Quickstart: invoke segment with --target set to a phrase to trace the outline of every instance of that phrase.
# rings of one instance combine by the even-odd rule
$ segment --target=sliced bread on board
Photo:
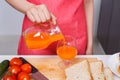
[[[90,71],[89,64],[87,60],[83,60],[85,61],[81,61],[80,63],[74,64],[74,65],[70,67],[65,70],[66,76],[67,77],[66,80],[92,80],[90,73]]]
[[[104,71],[104,69],[102,61],[95,61],[97,62],[92,62],[88,63],[90,64],[90,69],[93,80],[105,80]]]
[[[105,67],[104,70],[104,74],[106,78],[106,80],[114,80],[114,78],[112,72],[109,67]]]
[[[99,60],[97,61],[88,62],[87,60],[83,60],[83,61],[77,63],[73,65],[65,70],[66,78],[66,80],[114,80],[114,77],[111,70],[107,67],[106,69],[106,67],[104,68],[103,62]]]

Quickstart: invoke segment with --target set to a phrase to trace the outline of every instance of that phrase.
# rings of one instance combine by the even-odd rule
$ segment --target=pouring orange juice
[[[49,24],[51,23],[47,23],[43,24],[42,23],[35,25],[27,29],[24,33],[24,37],[26,44],[29,49],[43,49],[47,48],[50,44],[56,41],[63,39],[64,37],[61,32],[58,26],[54,25]]]

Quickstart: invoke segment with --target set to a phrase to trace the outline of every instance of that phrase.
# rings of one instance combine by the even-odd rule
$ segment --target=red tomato
[[[9,71],[10,72],[13,74],[17,75],[21,70],[22,69],[18,66],[14,65],[15,66],[10,66]]]
[[[18,79],[16,80],[30,80],[30,75],[28,73],[24,72],[20,72],[18,75]]]
[[[27,63],[25,65],[24,63],[21,67],[21,69],[23,72],[30,73],[31,73],[32,69],[31,65]]]
[[[3,77],[3,80],[17,80],[15,75],[14,75],[10,73],[7,74],[6,73]]]
[[[19,66],[22,65],[22,60],[19,58],[15,57],[11,59],[10,62],[10,66],[17,65]]]

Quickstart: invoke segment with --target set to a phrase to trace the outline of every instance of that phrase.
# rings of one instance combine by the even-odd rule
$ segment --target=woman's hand
[[[40,5],[35,5],[26,11],[26,13],[25,13],[29,19],[33,22],[38,22],[36,23],[45,22],[49,20],[52,19],[54,25],[55,23],[56,25],[56,17],[50,12],[49,11],[46,5],[42,4]]]
[[[46,22],[48,20],[52,19],[54,25],[55,23],[56,25],[56,19],[54,15],[50,12],[49,11],[46,5],[42,4],[38,5],[33,4],[26,0],[6,0],[6,2],[7,2],[13,7],[17,10],[25,14],[25,16],[26,14],[28,18],[33,22],[38,22],[36,23],[42,22]]]
[[[93,53],[93,47],[90,47],[86,49],[86,55],[92,55]]]

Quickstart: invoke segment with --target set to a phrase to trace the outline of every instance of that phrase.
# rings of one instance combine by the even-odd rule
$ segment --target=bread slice
[[[74,64],[78,63],[82,61],[87,60],[89,62],[98,61],[98,59],[96,58],[76,58],[71,62]]]
[[[90,62],[90,68],[93,80],[105,80],[104,71],[104,69],[102,61],[98,61],[94,62]]]
[[[105,67],[104,69],[104,73],[106,80],[114,80],[114,78],[111,70],[109,69],[111,68]]]
[[[66,80],[92,80],[91,77],[90,72],[88,71],[90,71],[88,62],[89,61],[86,60],[82,61],[78,63],[73,65],[65,70],[66,76]]]

